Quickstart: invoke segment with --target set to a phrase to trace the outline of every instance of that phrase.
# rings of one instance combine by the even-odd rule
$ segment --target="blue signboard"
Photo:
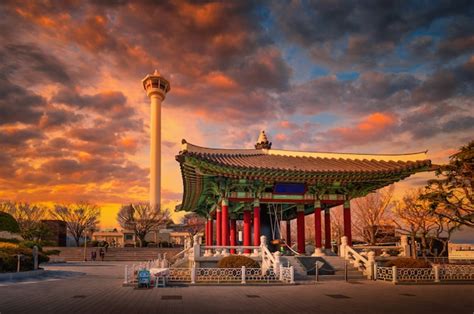
[[[147,270],[140,270],[138,273],[138,285],[141,286],[145,286],[149,287],[150,286],[151,278],[150,272]]]
[[[302,183],[276,183],[274,187],[274,194],[300,195],[305,193],[306,191],[306,185]]]

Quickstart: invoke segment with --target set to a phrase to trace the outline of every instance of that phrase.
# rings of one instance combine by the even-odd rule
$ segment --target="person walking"
[[[97,254],[95,250],[91,251],[91,259],[92,261],[96,261],[96,258]]]
[[[102,247],[99,252],[99,254],[102,262],[103,260],[104,262],[105,252]]]

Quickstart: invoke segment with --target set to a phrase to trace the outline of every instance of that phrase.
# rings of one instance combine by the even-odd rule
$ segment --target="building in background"
[[[55,243],[52,245],[63,247],[67,246],[67,226],[66,222],[59,220],[42,220],[41,222],[51,231],[45,238],[44,240],[50,242]]]

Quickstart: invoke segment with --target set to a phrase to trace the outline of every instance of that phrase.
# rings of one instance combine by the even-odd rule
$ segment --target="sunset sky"
[[[148,199],[149,127],[149,101],[141,85],[143,77],[157,68],[172,84],[162,110],[162,190],[163,206],[173,209],[182,196],[182,181],[175,155],[179,152],[181,139],[200,146],[252,148],[260,131],[265,129],[274,148],[299,150],[374,153],[402,153],[428,150],[428,156],[435,163],[447,163],[447,157],[474,137],[474,1],[419,1],[411,2],[371,1],[366,5],[344,1],[258,1],[229,1],[216,3],[176,1],[71,1],[2,1],[0,7],[0,199],[46,203],[88,201],[103,206],[102,227],[114,227],[116,212],[120,204]],[[399,196],[405,188],[424,185],[428,175],[415,175],[396,187]]]

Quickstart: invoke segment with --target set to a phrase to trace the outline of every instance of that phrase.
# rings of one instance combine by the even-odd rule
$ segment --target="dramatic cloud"
[[[163,207],[174,208],[182,193],[181,178],[174,156],[179,151],[182,138],[199,145],[217,147],[253,147],[260,130],[266,129],[274,148],[392,153],[429,149],[435,162],[444,162],[450,153],[470,139],[474,123],[474,5],[472,1],[399,2],[347,1],[284,1],[274,2],[242,1],[3,1],[0,5],[0,132],[0,198],[48,202],[90,201],[99,203],[110,211],[118,209],[118,204],[147,199],[149,158],[149,101],[142,88],[141,79],[156,68],[172,83],[162,107]],[[107,213],[105,225],[114,225],[113,214]]]

